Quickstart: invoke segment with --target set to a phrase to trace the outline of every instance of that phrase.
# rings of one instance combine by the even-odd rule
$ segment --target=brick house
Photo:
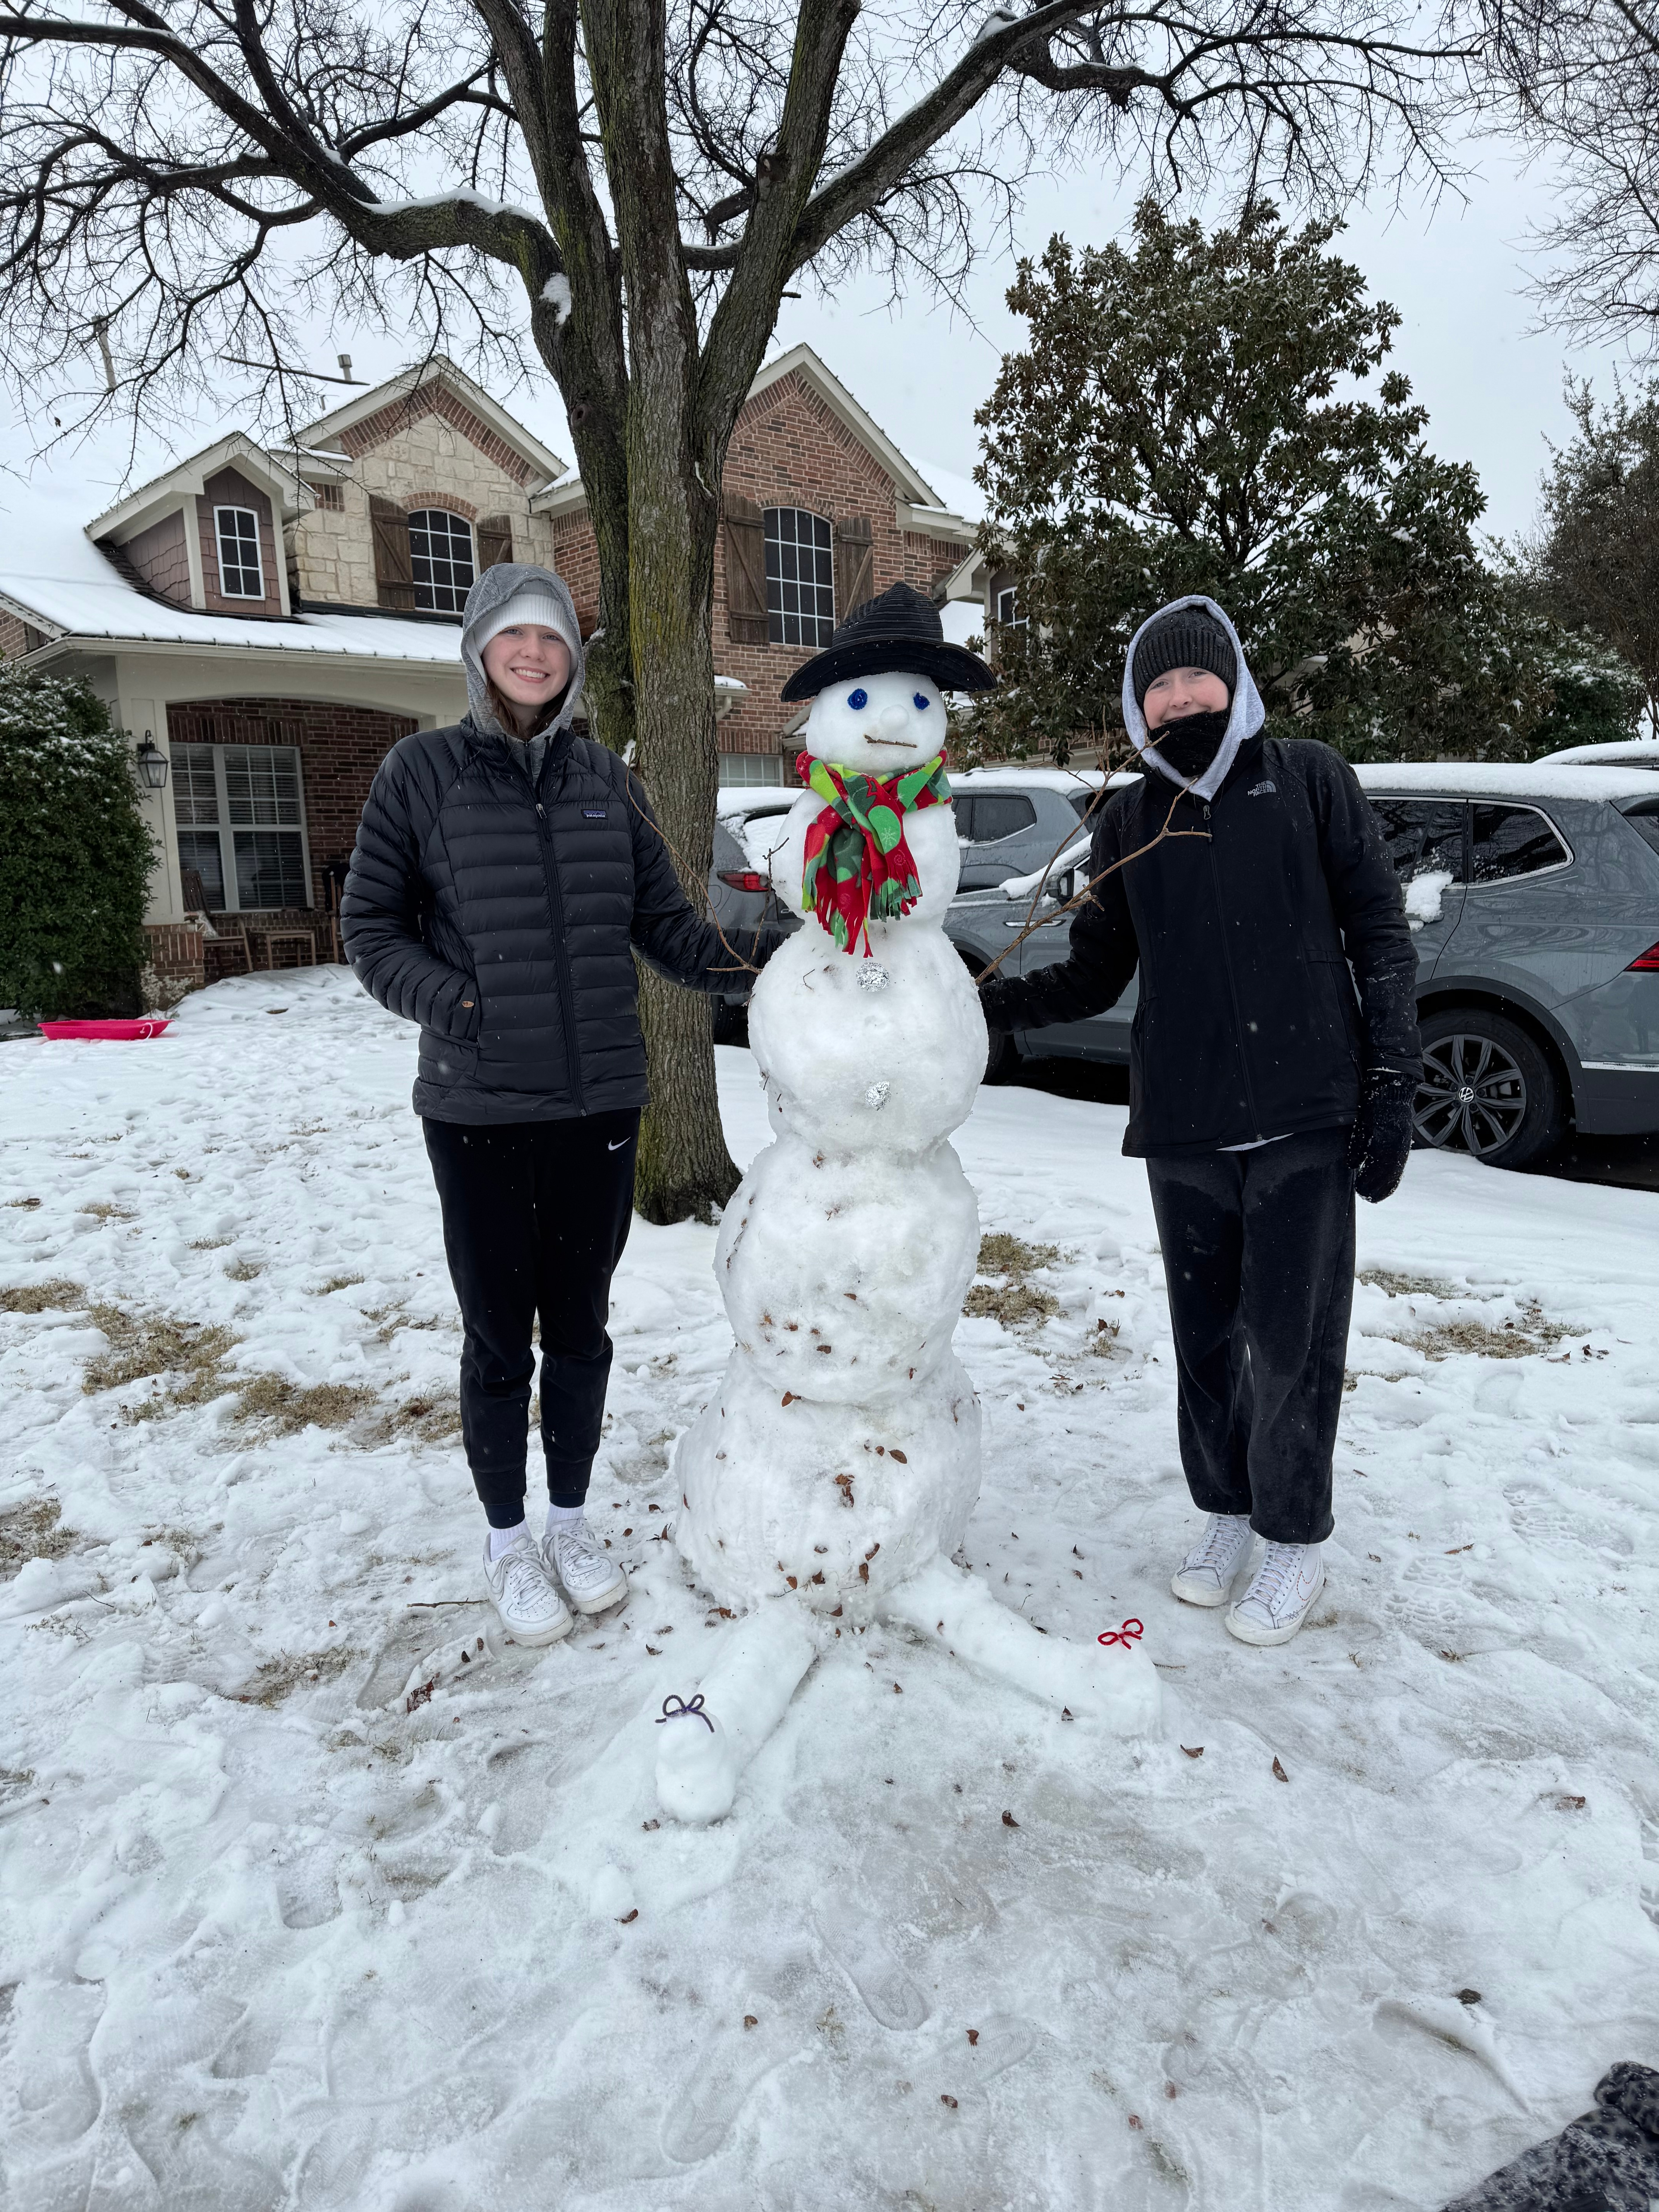
[[[439,359],[351,398],[281,447],[235,434],[179,462],[76,532],[43,513],[27,555],[0,548],[0,652],[43,670],[85,675],[139,750],[148,743],[169,763],[166,784],[143,795],[159,849],[148,922],[157,965],[207,972],[333,956],[332,904],[374,768],[402,734],[459,719],[466,705],[459,647],[460,607],[478,570],[507,558],[553,565],[570,581],[585,635],[597,621],[597,552],[580,483],[564,463],[453,365]],[[783,781],[803,714],[778,702],[781,686],[854,605],[901,577],[943,599],[969,598],[971,526],[952,513],[809,349],[798,347],[762,372],[739,416],[728,460],[715,577],[714,644],[723,781]],[[200,908],[216,933],[205,942],[185,918]]]

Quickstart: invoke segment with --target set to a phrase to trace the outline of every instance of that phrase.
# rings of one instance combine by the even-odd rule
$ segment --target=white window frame
[[[763,547],[769,643],[788,645],[792,649],[816,652],[828,646],[836,622],[834,521],[810,508],[779,504],[763,510]],[[772,575],[773,553],[776,549],[781,569],[782,550],[786,545],[795,552],[797,569],[803,550],[815,556],[827,556],[829,572],[827,582],[815,577],[809,582]],[[798,535],[785,538],[775,525],[784,516],[805,517],[815,527],[811,540],[804,545]],[[785,592],[793,590],[799,599],[803,590],[814,595],[813,612],[806,614],[799,604],[793,611],[783,605]],[[810,623],[815,634],[810,638],[799,634]],[[827,596],[827,607],[816,603],[820,593]],[[788,635],[792,623],[799,635],[793,637]],[[817,532],[828,533],[821,542]]]
[[[995,623],[998,629],[1014,629],[1029,627],[1029,616],[1018,612],[1017,587],[1001,588],[996,594]]]
[[[410,571],[416,608],[422,612],[456,613],[463,612],[467,594],[480,573],[476,526],[466,517],[453,510],[428,506],[408,511],[407,524],[410,536]],[[429,549],[417,552],[413,541],[416,518],[435,514],[443,515],[447,522],[465,533],[471,575],[466,586],[459,588],[452,580],[440,586],[430,576],[423,582],[415,573],[415,562],[418,560],[431,567],[434,557]],[[434,597],[423,603],[420,593],[435,594],[441,588],[456,604],[439,605]],[[453,572],[453,556],[438,556]],[[453,527],[448,534],[453,541]]]
[[[180,823],[177,818],[178,776],[173,779],[175,799],[174,837],[211,833],[217,836],[225,904],[214,910],[229,913],[272,913],[285,908],[241,906],[235,849],[235,835],[257,830],[298,839],[306,897],[297,904],[297,910],[310,911],[314,904],[301,756],[297,745],[234,745],[204,740],[179,740],[169,745],[170,753],[188,746],[211,751],[216,823]],[[236,750],[282,752],[291,756],[297,792],[300,819],[297,824],[253,824],[232,822],[224,757],[228,750]],[[180,866],[185,865],[182,843],[179,847]]]
[[[781,754],[732,754],[721,752],[719,757],[719,784],[721,788],[768,789],[786,786],[784,762]]]
[[[220,597],[262,601],[267,597],[258,511],[242,507],[228,504],[216,505],[214,511]],[[246,518],[252,526],[252,553],[253,571],[260,587],[254,592],[232,589],[228,582],[226,518]],[[247,572],[247,543],[239,532],[234,532],[228,540],[236,556],[233,565],[239,574]]]

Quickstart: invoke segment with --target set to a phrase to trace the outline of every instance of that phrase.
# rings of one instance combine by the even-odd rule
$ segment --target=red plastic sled
[[[112,1018],[46,1021],[37,1024],[48,1039],[138,1040],[160,1035],[169,1024],[169,1017],[133,1018]]]

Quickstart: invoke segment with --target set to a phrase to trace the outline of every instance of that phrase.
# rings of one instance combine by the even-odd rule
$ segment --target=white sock
[[[520,1536],[526,1533],[527,1524],[522,1518],[519,1523],[510,1528],[499,1528],[492,1526],[489,1530],[489,1556],[492,1562],[497,1560],[510,1549]]]
[[[559,1529],[574,1528],[583,1520],[585,1514],[585,1504],[571,1507],[561,1507],[549,1503],[545,1534],[550,1536]]]

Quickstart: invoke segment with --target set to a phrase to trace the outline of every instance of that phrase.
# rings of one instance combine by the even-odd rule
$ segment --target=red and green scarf
[[[868,921],[902,917],[919,900],[921,887],[903,830],[906,813],[951,800],[944,752],[891,781],[849,772],[819,760],[801,759],[804,781],[829,803],[806,830],[802,909],[813,912],[840,948],[852,955],[862,936],[866,957],[869,957]]]

